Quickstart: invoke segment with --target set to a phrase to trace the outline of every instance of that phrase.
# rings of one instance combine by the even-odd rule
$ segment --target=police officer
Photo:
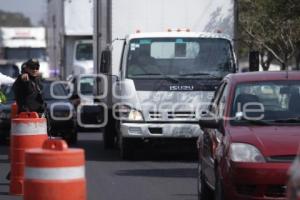
[[[45,104],[44,100],[42,96],[42,87],[40,83],[40,77],[39,68],[40,66],[38,60],[34,59],[29,59],[23,66],[23,72],[16,80],[13,85],[13,89],[18,107],[18,112],[37,112],[40,116],[44,115],[45,109]]]

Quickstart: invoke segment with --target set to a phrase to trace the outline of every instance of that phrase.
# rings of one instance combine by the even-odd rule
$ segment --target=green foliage
[[[0,9],[0,27],[4,26],[5,27],[28,27],[32,26],[31,22],[29,18],[24,16],[23,14],[19,13],[14,13],[2,11]]]
[[[239,25],[240,37],[242,44],[240,52],[245,52],[247,48],[269,53],[274,58],[281,63],[283,69],[287,66],[288,62],[293,58],[299,47],[300,37],[300,0],[238,0],[239,14]]]
[[[0,93],[0,104],[3,103],[5,103],[7,99],[5,95],[1,90]]]

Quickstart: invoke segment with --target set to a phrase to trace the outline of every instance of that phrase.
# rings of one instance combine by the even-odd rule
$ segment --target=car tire
[[[133,141],[129,138],[120,138],[120,155],[123,160],[132,160],[134,157],[134,146]]]
[[[68,135],[66,139],[66,140],[68,144],[73,144],[71,145],[77,144],[78,140],[78,132],[76,130],[73,130],[69,131]]]
[[[212,193],[210,189],[207,185],[204,179],[202,171],[201,164],[202,163],[198,162],[198,166],[197,183],[198,199],[199,200],[211,200],[212,198]]]
[[[215,185],[214,200],[225,200],[224,193],[223,183],[220,176],[219,172],[216,168],[215,177],[216,177],[215,180]]]

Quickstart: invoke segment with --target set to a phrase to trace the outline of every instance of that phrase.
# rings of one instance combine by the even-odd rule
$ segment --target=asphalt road
[[[103,150],[102,135],[99,133],[80,133],[77,147],[84,148],[86,157],[86,172],[88,196],[88,200],[197,200],[196,185],[196,173],[197,175],[195,156],[186,153],[172,152],[164,152],[152,150],[148,150],[141,152],[137,155],[137,160],[133,161],[121,161],[117,150]],[[9,183],[5,178],[6,174],[9,169],[9,163],[7,159],[8,146],[0,145],[0,200],[19,200],[23,197],[12,196],[8,194],[9,188]]]

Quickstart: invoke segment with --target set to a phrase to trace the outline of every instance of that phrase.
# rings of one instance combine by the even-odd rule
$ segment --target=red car
[[[198,141],[199,162],[198,179],[198,191],[199,199],[205,200],[214,197],[215,200],[221,200],[225,199],[230,200],[281,200],[286,199],[286,184],[288,179],[287,172],[293,160],[295,159],[300,140],[300,72],[293,72],[251,72],[247,73],[233,74],[226,76],[217,90],[211,104],[205,114],[202,115],[199,123],[203,132]]]
[[[296,158],[291,167],[289,171],[289,175],[288,190],[288,200],[300,200],[300,149],[299,149],[297,158]]]

